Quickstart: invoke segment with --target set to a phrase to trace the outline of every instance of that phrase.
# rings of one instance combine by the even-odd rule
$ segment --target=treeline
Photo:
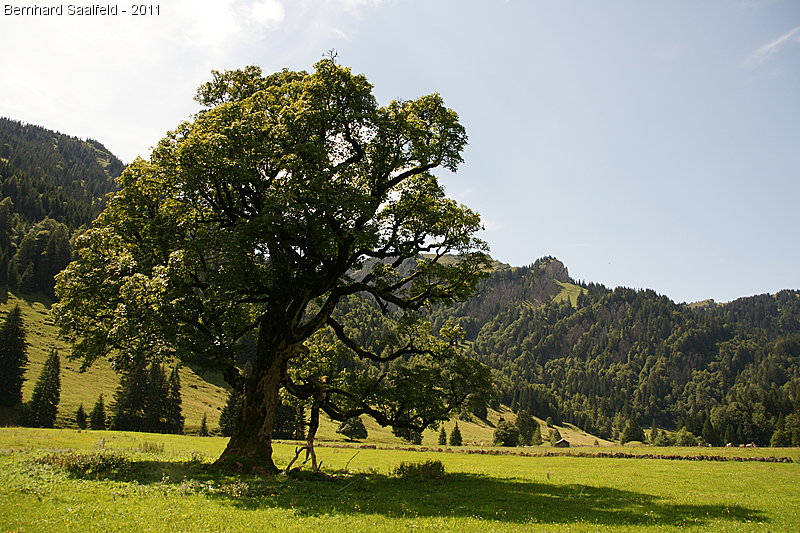
[[[499,271],[485,282],[477,301],[437,312],[440,321],[454,315],[467,324],[469,349],[497,371],[498,401],[560,423],[569,422],[604,438],[619,440],[631,419],[641,426],[686,430],[712,444],[735,443],[770,444],[774,435],[792,435],[800,412],[800,296],[797,290],[740,299],[727,304],[698,307],[677,303],[650,290],[614,289],[564,279],[566,270],[557,259],[546,257],[529,267]],[[552,297],[540,303],[526,297],[523,287],[548,287],[580,286],[580,293],[574,302]]]
[[[71,259],[71,239],[76,232],[91,222],[104,207],[104,196],[116,187],[114,180],[122,171],[124,165],[101,144],[93,140],[82,140],[45,129],[0,117],[0,299],[4,299],[9,289],[27,293],[40,292],[53,297],[53,276],[65,267]]]

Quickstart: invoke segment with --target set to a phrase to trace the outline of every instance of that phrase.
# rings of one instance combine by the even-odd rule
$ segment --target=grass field
[[[554,457],[493,456],[379,449],[319,448],[326,477],[309,476],[264,478],[224,476],[214,472],[209,464],[225,445],[225,439],[133,433],[0,428],[0,531],[252,531],[302,532],[432,531],[440,532],[592,531],[800,531],[800,463],[680,461]],[[417,462],[440,459],[448,473],[443,480],[416,481],[397,477],[392,471],[401,462]],[[104,473],[102,468],[67,471],[63,465],[90,457],[113,458],[114,470]],[[776,451],[800,461],[800,450],[727,450],[723,452],[738,457]],[[293,443],[276,445],[276,463],[285,464],[293,453]],[[678,449],[679,453],[697,453],[697,449]]]

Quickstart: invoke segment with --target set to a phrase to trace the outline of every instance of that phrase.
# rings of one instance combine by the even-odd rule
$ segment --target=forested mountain
[[[710,442],[755,442],[767,445],[776,429],[782,428],[788,415],[795,424],[800,404],[800,292],[786,290],[774,295],[758,295],[723,304],[696,306],[676,303],[650,290],[613,289],[571,280],[563,263],[548,256],[528,267],[500,269],[493,273],[473,300],[436,313],[439,321],[455,314],[465,326],[469,351],[496,370],[500,401],[542,416],[569,422],[608,439],[618,436],[629,418],[643,424],[677,429],[683,427]],[[575,298],[562,296],[571,290]]]
[[[121,174],[123,163],[97,141],[80,139],[5,118],[0,118],[0,296],[4,296],[6,288],[27,292],[39,292],[52,295],[53,275],[63,269],[71,258],[70,237],[81,228],[89,224],[103,208],[105,194],[115,189],[114,178]]]

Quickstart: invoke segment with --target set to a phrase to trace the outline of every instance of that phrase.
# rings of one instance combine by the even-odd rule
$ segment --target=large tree
[[[473,236],[481,227],[479,215],[449,198],[432,172],[436,167],[456,171],[467,138],[455,112],[445,107],[438,93],[379,107],[367,79],[327,58],[317,63],[311,73],[285,70],[265,77],[257,67],[219,73],[198,90],[197,100],[207,108],[162,139],[148,160],[138,159],[120,176],[120,190],[109,199],[107,208],[77,243],[77,259],[58,277],[56,312],[61,329],[75,340],[73,354],[87,365],[107,354],[118,369],[132,368],[138,360],[173,357],[220,367],[230,385],[244,394],[233,435],[219,462],[246,469],[273,472],[272,439],[280,388],[311,404],[312,418],[321,410],[340,422],[366,413],[382,425],[419,430],[446,417],[470,395],[487,391],[488,371],[459,350],[458,328],[451,325],[437,332],[426,323],[424,309],[469,297],[488,266],[485,244]],[[366,336],[349,322],[342,306],[362,306],[381,318],[378,334]],[[240,374],[237,356],[246,338],[254,339],[255,353],[249,378]]]

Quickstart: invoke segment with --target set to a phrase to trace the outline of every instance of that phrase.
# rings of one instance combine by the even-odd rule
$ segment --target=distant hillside
[[[472,353],[497,371],[499,401],[559,421],[567,421],[606,438],[616,438],[628,418],[636,418],[641,425],[688,429],[712,442],[757,442],[765,445],[787,415],[800,412],[800,291],[790,291],[744,298],[722,305],[684,305],[648,290],[610,289],[598,284],[583,284],[569,278],[566,267],[556,259],[548,256],[528,267],[498,269],[483,285],[478,295],[470,301],[436,313],[438,323],[454,315],[464,324]]]
[[[100,143],[93,140],[83,140],[5,118],[0,118],[0,299],[8,288],[28,293],[39,292],[52,296],[53,276],[67,265],[71,257],[70,239],[76,230],[89,224],[103,208],[105,195],[116,188],[114,179],[122,172],[123,164]]]

